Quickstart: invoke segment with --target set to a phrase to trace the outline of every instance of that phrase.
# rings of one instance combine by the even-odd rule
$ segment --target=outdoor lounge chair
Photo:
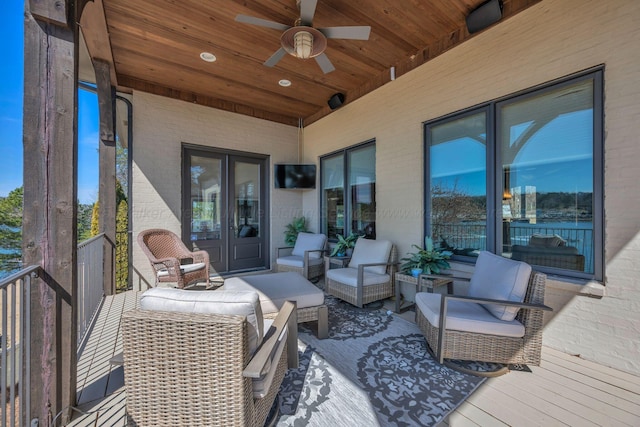
[[[360,237],[356,242],[350,262],[346,268],[331,269],[326,272],[326,289],[328,293],[358,307],[376,301],[388,298],[394,295],[393,277],[397,267],[397,251],[395,245],[386,240],[373,240]]]
[[[177,283],[177,288],[183,288],[198,282],[204,282],[205,286],[209,286],[209,254],[205,251],[199,251],[191,252],[177,235],[169,230],[159,229],[148,229],[140,232],[137,239],[141,248],[149,260],[156,276],[156,286],[162,282]]]
[[[283,247],[277,248],[276,272],[285,272],[292,271],[301,274],[305,279],[310,280],[316,279],[322,275],[324,271],[324,267],[322,255],[326,249],[327,237],[323,234],[318,234],[302,232],[297,234],[296,244],[292,247]],[[284,255],[285,251],[290,251],[290,255]]]
[[[295,303],[286,302],[274,320],[263,320],[257,292],[219,291],[190,291],[154,287],[143,294],[140,301],[140,308],[122,313],[123,355],[127,414],[132,425],[144,426],[263,426],[272,407],[287,368],[297,368],[297,332]]]
[[[426,338],[429,347],[441,364],[447,359],[493,362],[501,364],[524,364],[539,365],[541,356],[543,311],[552,309],[544,305],[544,296],[546,275],[532,271],[528,264],[508,259],[483,251],[478,257],[467,296],[445,295],[434,293],[416,293],[416,321]]]

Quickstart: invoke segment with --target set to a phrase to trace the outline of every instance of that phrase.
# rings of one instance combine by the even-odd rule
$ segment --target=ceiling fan
[[[323,28],[317,28],[311,27],[317,4],[317,0],[297,0],[297,4],[300,11],[300,16],[292,26],[250,16],[240,14],[236,16],[235,21],[243,23],[261,26],[283,31],[281,38],[281,47],[263,64],[269,67],[275,66],[287,53],[301,59],[314,58],[324,73],[333,72],[335,68],[325,53],[328,38],[339,39],[368,40],[371,26],[343,26]]]

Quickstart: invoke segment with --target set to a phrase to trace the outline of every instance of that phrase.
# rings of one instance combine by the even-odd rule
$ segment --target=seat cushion
[[[180,266],[180,269],[183,274],[188,273],[202,269],[205,267],[205,263],[194,263],[192,264],[185,264]],[[168,276],[169,272],[165,269],[157,271],[157,276],[160,277]]]
[[[390,241],[384,240],[377,240],[367,239],[360,237],[355,244],[349,267],[357,269],[359,264],[384,263],[388,263],[392,245]],[[366,267],[365,270],[366,271],[383,275],[388,267],[384,266]]]
[[[531,266],[523,262],[511,260],[482,250],[477,259],[474,272],[471,278],[468,295],[473,297],[522,302],[525,296],[531,273]],[[507,307],[495,304],[488,304],[483,307],[497,318],[504,321],[513,321],[519,309],[515,307]]]
[[[195,291],[165,288],[153,288],[143,293],[140,299],[140,308],[147,310],[228,315],[241,315],[247,318],[249,338],[249,350],[252,355],[262,342],[264,334],[264,321],[258,293],[254,291]]]
[[[224,281],[223,289],[229,291],[253,291],[258,293],[262,307],[262,313],[273,313],[279,311],[286,300],[295,301],[298,309],[319,306],[324,304],[324,293],[301,275],[295,272],[281,272],[283,273],[264,274],[229,278]]]
[[[305,251],[318,250],[324,249],[326,238],[325,234],[320,234],[301,232],[297,235],[296,242],[291,254],[304,257]],[[309,259],[320,259],[323,253],[319,252],[313,252],[309,254]]]
[[[502,321],[498,319],[486,310],[479,304],[471,302],[453,300],[448,302],[446,328],[448,330],[453,330],[511,337],[523,337],[525,332],[524,326],[516,320],[506,321]],[[416,304],[429,322],[435,327],[439,327],[441,295],[436,293],[417,293],[415,297]]]
[[[277,258],[276,263],[282,265],[287,265],[287,266],[303,268],[304,264],[304,257],[295,255],[288,256]],[[310,253],[309,266],[315,265],[319,265],[323,263],[323,260],[319,258],[312,258]]]
[[[349,267],[347,268],[327,270],[327,278],[350,286],[357,287],[357,282],[358,270],[354,268]],[[382,284],[390,281],[390,276],[387,274],[372,273],[365,268],[363,279],[363,286]]]

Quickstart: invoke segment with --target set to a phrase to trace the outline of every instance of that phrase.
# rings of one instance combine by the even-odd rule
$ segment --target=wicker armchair
[[[287,272],[291,271],[299,273],[308,280],[313,281],[321,276],[324,272],[324,265],[322,255],[326,251],[327,245],[326,235],[300,232],[296,240],[295,246],[291,247],[277,247],[276,272]],[[285,255],[288,251],[289,255]]]
[[[479,257],[472,278],[468,296],[447,295],[416,293],[416,320],[426,339],[430,348],[441,364],[446,359],[481,361],[503,364],[524,364],[539,365],[541,356],[543,316],[543,311],[552,309],[544,304],[544,298],[546,275],[531,271],[531,267],[524,263],[506,259],[483,251]]]
[[[182,288],[198,282],[204,282],[205,286],[209,286],[209,254],[205,251],[190,252],[180,238],[173,232],[162,229],[148,229],[139,233],[137,240],[144,253],[148,258],[154,270],[157,285],[162,282],[177,283],[177,288]]]
[[[263,426],[272,408],[277,409],[276,398],[286,370],[297,367],[297,336],[295,303],[286,302],[272,324],[265,322],[264,338],[257,342],[254,328],[256,319],[262,320],[259,308],[249,315],[233,314],[218,314],[208,309],[196,312],[165,311],[165,305],[160,305],[160,310],[138,309],[125,312],[122,317],[123,355],[128,425],[153,426]],[[188,295],[209,293],[204,298],[226,298],[223,291],[189,291]],[[233,310],[242,302],[236,301],[221,311]],[[156,288],[149,291],[171,291],[186,292],[181,290]],[[260,305],[256,292],[251,292],[254,304]],[[194,305],[193,300],[183,301],[186,305]]]
[[[329,270],[326,273],[326,292],[358,307],[376,301],[388,298],[394,295],[393,279],[397,266],[397,249],[391,242],[384,240],[373,240],[360,237],[357,241],[348,267]]]

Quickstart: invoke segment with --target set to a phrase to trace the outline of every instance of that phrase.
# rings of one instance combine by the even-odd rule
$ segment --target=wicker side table
[[[401,289],[400,282],[408,283],[416,286],[416,292],[423,292],[423,286],[427,287],[427,291],[432,293],[435,288],[446,285],[448,294],[453,294],[453,279],[431,276],[427,274],[421,274],[417,277],[401,273],[397,273],[395,273],[395,312],[400,313],[409,309],[415,305],[414,303],[405,304],[401,306]]]

